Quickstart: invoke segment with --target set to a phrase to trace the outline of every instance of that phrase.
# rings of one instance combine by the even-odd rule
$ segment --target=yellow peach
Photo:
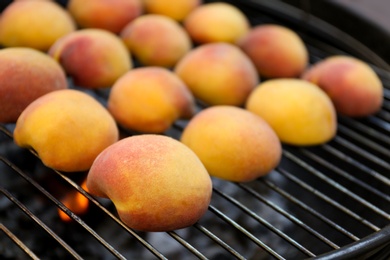
[[[242,105],[250,93],[259,82],[259,77],[253,64],[250,60],[239,48],[234,45],[226,43],[208,43],[200,46],[192,50],[183,57],[177,64],[174,69],[175,73],[184,81],[196,98],[210,105]]]
[[[238,40],[237,44],[251,59],[255,65],[259,74],[267,78],[299,77],[308,65],[308,52],[304,43],[298,34],[289,28],[283,26],[272,24],[264,24],[252,28],[245,36]]]
[[[180,118],[190,118],[195,112],[195,104],[194,99],[191,93],[180,78],[172,72],[167,69],[159,67],[144,67],[134,69],[122,76],[113,86],[110,93],[108,101],[108,108],[111,113],[119,124],[129,129],[145,133],[161,133],[170,128],[174,121]]]
[[[0,17],[0,44],[7,47],[29,47],[43,51],[47,51],[54,42],[59,38],[67,34],[76,30],[75,22],[66,10],[57,3],[50,1],[32,1],[15,1],[11,3],[5,8]]]
[[[112,200],[122,221],[131,228],[142,231],[168,231],[182,228],[192,225],[201,218],[206,211],[210,202],[212,191],[212,182],[205,168],[197,156],[187,147],[175,139],[161,135],[145,135],[128,136],[104,150],[95,160],[87,176],[87,187],[90,193],[97,196],[106,197]]]
[[[32,48],[20,47],[8,47],[0,50],[0,122],[5,123],[14,123],[25,108],[33,101],[39,97],[49,92],[61,89],[66,89],[68,85],[64,71],[56,61],[46,54]]]
[[[274,130],[282,142],[294,145],[315,145],[322,144],[330,140],[335,136],[337,128],[337,121],[335,109],[330,99],[325,92],[312,83],[299,79],[273,79],[265,81],[261,84],[252,92],[247,101],[246,106],[247,109],[263,118]]]
[[[122,31],[120,35],[121,38],[130,51],[141,64],[149,66],[155,66],[172,67],[191,49],[192,45],[191,40],[184,28],[171,18],[161,15],[148,14],[138,17],[126,26]]]
[[[113,118],[107,110],[97,101],[89,95],[81,91],[70,89],[58,90],[44,95],[34,101],[25,109],[17,120],[14,132],[14,140],[17,145],[34,149],[44,164],[49,167],[58,170],[66,172],[76,172],[88,170],[99,153],[107,147],[117,141],[119,133],[117,126]]]
[[[244,109],[232,106],[214,106],[203,110],[193,117],[185,128],[181,137],[181,141],[195,152],[205,166],[210,175],[227,180],[239,182],[243,182],[250,181],[270,173],[278,164],[281,158],[282,149],[281,144],[274,130],[260,117]]]
[[[70,0],[67,4],[67,9],[78,25],[82,28],[98,28],[107,30],[117,34],[131,21],[143,13],[143,8],[141,0]]]
[[[202,4],[203,0],[143,0],[144,7],[146,13],[154,14],[158,14],[162,15],[167,16],[175,20],[180,22],[184,20],[189,13],[197,7]]]
[[[237,40],[246,34],[250,28],[250,24],[244,13],[234,5],[222,2],[218,2],[214,3],[208,3],[199,6],[189,13],[183,22],[185,28],[194,42],[201,44],[215,42],[226,42],[234,44]]]
[[[198,6],[187,15],[183,22],[184,27],[194,42],[201,44],[215,42],[226,42],[234,44],[239,39],[249,31],[250,27],[249,21],[243,12],[233,5],[221,2],[209,3]]]
[[[65,71],[73,80],[75,84],[81,87],[96,89],[109,87],[121,76],[133,67],[131,55],[124,44],[118,36],[108,31],[100,29],[83,29],[70,33],[56,41],[50,49],[48,53],[61,64]]]
[[[332,56],[320,61],[309,68],[305,72],[302,76],[302,78],[317,85],[329,95],[335,106],[337,112],[344,115],[354,117],[363,117],[371,115],[379,111],[383,102],[383,86],[381,81],[373,69],[365,62],[353,57],[337,55],[338,56]]]

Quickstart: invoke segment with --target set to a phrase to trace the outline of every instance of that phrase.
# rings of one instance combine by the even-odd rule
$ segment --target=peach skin
[[[149,66],[173,67],[186,53],[188,53],[192,46],[191,40],[184,28],[174,20],[166,16],[160,15],[149,14],[137,18],[126,26],[121,32],[120,37],[133,55],[141,64]]]
[[[337,125],[336,111],[330,99],[325,92],[312,83],[299,79],[273,79],[265,81],[261,84],[252,92],[247,101],[246,105],[246,109],[262,117],[274,130],[283,143],[300,146],[318,145],[328,142],[336,135]]]
[[[118,36],[106,30],[98,29],[82,29],[75,32],[70,33],[56,41],[51,47],[48,52],[52,57],[58,61],[77,86],[94,89],[111,87],[114,82],[133,67],[131,55],[124,44]]]
[[[117,34],[130,22],[143,13],[143,6],[141,0],[70,0],[67,4],[67,9],[74,19],[80,28],[98,28],[107,30]]]
[[[271,24],[265,24],[254,27],[244,36],[238,40],[237,45],[248,55],[255,65],[259,74],[267,78],[286,78],[299,77],[308,65],[308,52],[304,43],[297,33],[287,27]]]
[[[243,104],[252,90],[260,81],[257,71],[250,59],[236,46],[228,43],[209,43],[197,47],[185,55],[175,66],[174,71],[187,85],[195,97],[209,105],[235,105],[239,106]]]
[[[167,69],[159,67],[144,67],[134,69],[125,74],[114,84],[111,90],[108,101],[108,109],[120,125],[133,130],[144,133],[161,133],[170,128],[174,121],[180,118],[190,118],[195,112],[195,102],[191,93],[183,82],[178,76]]]
[[[59,38],[67,34],[76,30],[76,26],[74,21],[67,11],[58,4],[52,1],[15,1],[11,3],[5,8],[0,17],[0,44],[6,47],[28,47],[43,51],[47,51],[54,42]]]
[[[189,13],[183,22],[183,25],[194,42],[201,44],[215,42],[226,42],[235,44],[237,40],[246,34],[250,28],[250,24],[244,13],[239,9],[233,5],[222,2],[217,2],[215,3],[208,3],[199,6]]]
[[[158,14],[166,16],[171,18],[179,22],[183,21],[187,16],[190,12],[203,3],[203,0],[143,0],[144,7],[145,13],[154,14]]]
[[[355,117],[365,117],[374,114],[380,110],[383,102],[383,86],[381,81],[373,69],[366,63],[356,58],[338,55],[329,57],[315,64],[306,71],[302,76],[302,78],[317,85],[327,93],[333,102],[338,113],[348,116]]]
[[[97,155],[104,149],[118,140],[119,132],[116,124],[113,118],[107,110],[97,101],[89,95],[81,91],[70,89],[64,89],[51,92],[42,96],[34,101],[25,109],[17,120],[14,132],[14,140],[16,144],[22,147],[31,148],[35,150],[42,161],[47,167],[66,172],[76,172],[85,171],[89,169]]]
[[[8,47],[0,50],[0,122],[5,123],[12,123],[16,122],[19,116],[26,107],[37,98],[52,91],[69,88],[64,71],[56,61],[46,54],[32,48],[20,47]]]
[[[214,106],[203,110],[193,117],[185,128],[181,137],[181,141],[195,152],[205,166],[210,175],[226,180],[238,182],[247,182],[270,173],[279,163],[281,156],[281,144],[274,130],[260,117],[244,109],[232,106]]]
[[[196,223],[205,213],[210,202],[212,191],[212,184],[211,179],[201,161],[187,146],[172,138],[160,135],[137,135],[122,139],[104,150],[95,160],[87,176],[87,187],[90,193],[97,196],[109,198],[114,204],[122,221],[131,228],[141,231],[168,231],[187,227]]]

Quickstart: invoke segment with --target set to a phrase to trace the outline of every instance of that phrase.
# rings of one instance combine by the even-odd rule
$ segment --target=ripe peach
[[[112,200],[122,221],[131,228],[142,231],[168,231],[182,228],[192,225],[201,218],[206,211],[210,202],[212,190],[212,181],[205,168],[197,156],[187,147],[175,139],[161,135],[148,135],[144,134],[128,137],[117,142],[106,149],[96,158],[87,176],[87,186],[90,193],[97,196],[106,197]]]
[[[17,145],[34,149],[38,154],[43,163],[47,166],[51,168],[66,172],[72,172],[85,171],[89,169],[97,155],[104,149],[118,140],[119,131],[113,118],[103,106],[91,96],[81,91],[70,89],[58,90],[44,95],[34,101],[25,109],[17,120],[14,132],[14,139]]]
[[[330,57],[321,61],[309,68],[301,77],[317,85],[327,93],[333,102],[337,112],[344,115],[354,117],[362,117],[372,115],[380,110],[383,100],[383,86],[381,81],[373,69],[366,63],[356,58],[338,55]]]
[[[107,30],[117,34],[131,21],[143,13],[143,8],[141,0],[70,0],[67,5],[67,9],[78,25],[82,28],[98,28]]]
[[[250,93],[258,83],[260,79],[253,64],[250,60],[239,48],[234,45],[226,43],[208,43],[200,46],[192,50],[181,59],[175,67],[174,71],[186,84],[193,93],[195,97],[210,105],[242,105]]]
[[[175,20],[180,22],[184,20],[189,13],[197,7],[202,4],[203,0],[143,0],[144,8],[146,13],[154,14],[158,14],[167,16]]]
[[[210,3],[199,6],[189,13],[183,23],[185,28],[194,42],[201,44],[213,42],[223,42],[234,43],[248,32],[250,28],[250,24],[244,13],[236,7],[230,4],[221,2]]]
[[[308,63],[308,53],[307,49],[299,35],[289,28],[283,26],[271,24],[254,26],[245,36],[238,40],[237,44],[251,59],[255,65],[260,75],[268,78],[297,77],[301,75]]]
[[[126,26],[121,32],[120,36],[130,51],[143,65],[156,66],[171,67],[191,49],[192,45],[191,40],[186,31],[174,20],[166,16],[149,14],[137,18]]]
[[[181,141],[195,152],[205,166],[210,175],[227,180],[239,182],[243,182],[250,181],[267,174],[273,170],[278,164],[280,160],[282,151],[281,144],[276,134],[266,121],[260,117],[244,109],[232,106],[214,106],[203,110],[193,117],[185,128],[181,137]]]
[[[0,50],[0,122],[5,123],[14,123],[22,112],[32,101],[45,94],[52,91],[67,88],[68,86],[65,74],[60,65],[53,59],[49,56],[35,49],[23,47],[8,47]]]
[[[76,30],[75,22],[72,17],[68,14],[66,10],[56,3],[51,1],[32,1],[15,1],[11,3],[5,8],[0,17],[0,44],[7,47],[29,47],[44,51],[48,50],[51,45],[59,38],[67,34]]]
[[[161,133],[167,130],[172,124],[176,120],[180,118],[190,118],[195,112],[195,104],[194,99],[191,93],[179,77],[167,69],[159,67],[145,67],[134,69],[125,74],[114,84],[111,90],[108,101],[108,108],[118,123],[130,129],[145,133]]]
[[[71,33],[57,40],[49,50],[49,54],[59,62],[69,76],[71,76],[75,84],[82,87],[95,89],[109,87],[121,76],[133,67],[132,62],[131,55],[121,40],[118,36],[108,31],[100,29],[83,29]]]
[[[248,99],[246,105],[247,109],[263,118],[274,130],[282,142],[294,145],[315,145],[324,143],[332,139],[336,133],[337,124],[335,108],[327,94],[315,85],[306,81],[299,79],[275,79],[266,81],[258,86],[251,94]]]

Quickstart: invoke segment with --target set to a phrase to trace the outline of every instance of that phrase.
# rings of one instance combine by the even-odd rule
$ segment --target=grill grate
[[[112,204],[106,199],[94,198],[82,189],[78,178],[45,168],[33,152],[18,148],[12,141],[13,124],[0,125],[0,219],[0,255],[6,258],[21,258],[28,255],[31,259],[73,258],[78,259],[127,259],[131,258],[152,259],[184,258],[189,259],[299,259],[315,257],[324,259],[363,256],[367,258],[374,255],[381,260],[390,255],[390,136],[390,74],[387,65],[373,53],[341,32],[308,15],[276,1],[229,1],[242,9],[254,24],[270,22],[284,24],[296,30],[301,35],[309,49],[311,63],[333,54],[349,54],[368,61],[380,76],[385,87],[385,101],[381,111],[377,115],[362,119],[354,119],[338,116],[338,134],[331,142],[320,146],[303,148],[284,145],[282,162],[270,175],[248,183],[233,183],[215,179],[211,204],[205,216],[194,226],[170,232],[147,233],[132,231],[118,219]],[[91,204],[88,214],[78,216],[63,205],[60,200],[61,192],[75,190],[87,197]],[[177,138],[185,125],[186,121],[179,121],[167,134]],[[57,209],[61,209],[75,221],[69,223],[61,222],[57,214]],[[99,91],[92,93],[104,102],[108,95]]]

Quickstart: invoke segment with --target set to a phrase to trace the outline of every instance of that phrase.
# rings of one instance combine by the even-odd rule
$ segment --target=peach
[[[381,81],[373,69],[366,63],[356,58],[338,55],[332,56],[320,61],[305,71],[302,78],[317,85],[327,93],[333,102],[338,113],[348,116],[355,117],[363,117],[371,115],[379,111],[383,102],[383,86]]]
[[[117,34],[131,21],[143,13],[143,8],[141,0],[70,0],[67,5],[67,9],[78,25],[82,28],[98,28],[107,30]]]
[[[250,93],[259,82],[259,77],[253,64],[250,60],[239,48],[234,45],[226,43],[208,43],[200,46],[192,50],[183,57],[177,64],[174,69],[175,73],[184,81],[196,98],[210,105],[242,105]]]
[[[83,87],[92,89],[109,87],[121,76],[131,69],[133,65],[130,54],[126,47],[118,36],[108,31],[100,29],[83,29],[71,33],[57,40],[49,50],[49,54],[61,64],[65,71],[73,80],[76,85]]]
[[[193,117],[185,128],[181,137],[181,141],[195,152],[205,166],[210,175],[226,180],[238,182],[245,182],[250,181],[267,174],[273,170],[279,163],[281,156],[281,144],[276,134],[266,121],[260,117],[244,109],[232,106],[214,106],[203,110]]]
[[[166,16],[149,14],[137,18],[126,26],[122,31],[120,35],[121,38],[130,51],[138,60],[141,64],[149,66],[154,66],[173,67],[192,47],[191,40],[184,28],[174,20]]]
[[[330,99],[325,92],[312,83],[299,79],[273,79],[265,81],[261,84],[252,92],[247,101],[246,105],[246,109],[262,117],[274,130],[282,142],[289,144],[302,146],[323,144],[330,140],[335,136],[337,128],[337,121],[335,109]]]
[[[210,202],[212,191],[212,183],[207,171],[199,159],[188,147],[176,140],[167,136],[147,134],[128,137],[121,140],[104,150],[95,160],[87,176],[87,187],[90,193],[97,196],[109,198],[114,204],[122,221],[131,228],[141,231],[168,231],[182,228],[192,225],[202,217],[206,211]]]
[[[108,108],[118,123],[125,127],[139,132],[148,133],[161,133],[170,128],[174,121],[180,118],[190,118],[195,112],[195,104],[194,99],[191,93],[180,78],[172,72],[167,69],[159,67],[144,67],[134,69],[122,76],[113,86],[109,95],[108,104]]]
[[[65,9],[55,2],[49,1],[37,1],[32,0],[28,1],[15,1],[11,3],[5,8],[0,17],[0,44],[7,47],[29,47],[43,51],[47,51],[54,42],[59,38],[67,34],[76,30],[76,26],[74,20]]]
[[[84,92],[72,89],[64,89],[51,92],[42,96],[34,101],[25,109],[17,120],[14,132],[14,140],[16,144],[20,146],[34,149],[44,164],[49,167],[58,170],[66,172],[78,172],[88,170],[99,153],[104,149],[118,140],[119,131],[113,118],[103,105],[102,105],[92,97]]]
[[[68,85],[65,74],[61,67],[56,61],[46,54],[32,48],[20,47],[8,47],[0,50],[0,122],[5,123],[14,123],[25,108],[33,101],[39,97],[54,90],[65,89]]]
[[[179,22],[183,21],[191,11],[197,7],[202,4],[203,0],[143,0],[144,8],[146,13],[163,15],[171,18]]]
[[[201,44],[215,42],[226,42],[234,44],[237,40],[246,34],[250,29],[250,24],[244,13],[239,9],[233,5],[221,2],[217,2],[215,3],[209,3],[201,5],[189,13],[183,23],[185,28],[194,42]]]
[[[308,65],[308,52],[304,43],[298,34],[289,28],[283,26],[272,24],[266,24],[253,27],[245,36],[238,40],[237,44],[251,59],[255,65],[259,74],[267,78],[299,77]]]

